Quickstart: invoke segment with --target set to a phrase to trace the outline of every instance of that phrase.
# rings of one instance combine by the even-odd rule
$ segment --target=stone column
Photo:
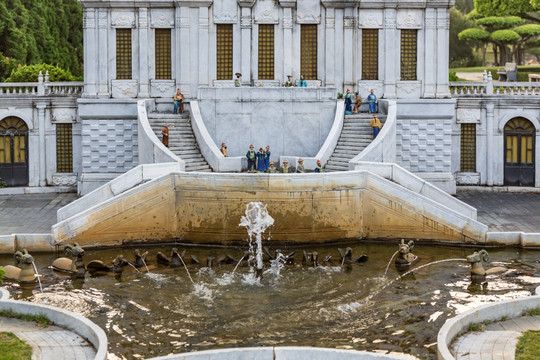
[[[97,53],[99,53],[97,58],[98,62],[98,96],[103,97],[109,97],[108,80],[108,62],[109,58],[108,51],[108,9],[98,9],[98,49]]]
[[[487,155],[486,164],[486,184],[489,186],[493,186],[493,170],[494,166],[493,161],[493,153],[494,149],[493,146],[493,142],[494,104],[490,102],[486,104],[486,151]]]
[[[449,56],[449,30],[450,26],[449,11],[447,8],[437,8],[437,48],[434,54],[436,54],[437,64],[437,89],[436,98],[450,98],[449,85],[449,80],[448,76],[449,72],[449,66],[448,62]]]
[[[173,61],[173,66],[174,72],[173,77],[176,81],[175,88],[181,88],[180,83],[182,76],[181,72],[182,64],[181,59],[181,55],[183,51],[182,47],[181,28],[180,26],[181,22],[181,14],[180,9],[181,9],[178,5],[175,9],[175,26],[174,30],[175,38],[174,36],[175,42],[173,46],[176,50],[176,55]]]
[[[149,58],[150,54],[148,53],[149,47],[149,29],[148,8],[139,8],[139,30],[138,28],[139,36],[139,97],[146,98],[150,96],[149,63]]]
[[[179,48],[180,54],[180,85],[178,86],[178,79],[177,81],[177,85],[181,90],[185,96],[191,96],[191,66],[190,55],[192,50],[189,42],[190,40],[190,20],[189,7],[184,6],[179,8],[180,16],[180,20],[179,24],[180,28],[180,43],[184,45]]]
[[[427,8],[425,12],[424,31],[425,35],[424,68],[424,98],[434,98],[436,90],[435,62],[437,57],[432,55],[438,50],[436,49],[435,32],[436,10],[432,8]]]
[[[83,22],[84,44],[84,80],[85,84],[83,96],[86,97],[96,96],[97,94],[96,78],[97,70],[97,52],[98,45],[96,41],[96,12],[94,8],[84,9]]]
[[[385,57],[384,74],[384,98],[396,98],[396,83],[399,78],[400,64],[400,38],[399,33],[396,28],[396,9],[384,9],[384,53]]]
[[[335,71],[335,9],[333,8],[326,8],[325,28],[326,44],[325,42],[326,50],[325,56],[326,60],[325,73],[326,75],[325,86],[336,86]]]
[[[39,186],[46,186],[46,155],[45,132],[45,115],[46,103],[40,102],[36,104],[36,106],[38,113],[38,118],[39,150]]]
[[[293,25],[292,12],[292,7],[284,7],[283,10],[283,71],[285,76],[290,75],[294,76],[293,67],[293,58],[292,49],[293,45],[292,30]],[[282,6],[285,5],[281,2]]]
[[[353,92],[355,85],[354,75],[355,54],[357,53],[356,44],[354,40],[355,17],[353,15],[354,8],[348,7],[344,9],[344,25],[343,23],[344,30],[343,41],[344,45],[343,50],[344,55],[343,64],[344,68],[343,75],[343,84],[345,88],[349,88]]]
[[[199,7],[199,22],[198,26],[199,30],[199,48],[198,71],[199,75],[198,80],[198,86],[208,86],[209,84],[208,70],[209,48],[209,44],[208,40],[209,36],[208,32],[209,30],[209,7]],[[195,97],[196,88],[191,96]]]
[[[251,3],[247,3],[241,3],[242,8],[241,9],[241,63],[242,83],[245,85],[251,85],[252,75],[251,63],[252,53],[252,10],[251,8],[255,2]]]

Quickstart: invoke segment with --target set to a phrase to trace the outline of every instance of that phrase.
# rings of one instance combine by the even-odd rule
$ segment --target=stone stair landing
[[[370,123],[372,115],[368,113],[361,113],[359,114],[345,115],[342,132],[333,153],[325,166],[325,171],[329,172],[338,171],[349,171],[348,162],[359,154],[372,142],[373,132]],[[378,117],[383,125],[387,115],[378,114]]]
[[[165,123],[168,123],[169,133],[169,149],[180,158],[185,161],[185,167],[186,171],[211,172],[212,170],[201,153],[191,126],[190,114],[188,110],[181,114],[175,114],[153,113],[148,113],[148,119],[152,129],[158,138],[162,138],[161,132]]]

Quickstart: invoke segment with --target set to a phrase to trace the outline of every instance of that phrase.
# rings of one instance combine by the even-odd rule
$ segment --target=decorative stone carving
[[[355,27],[355,18],[353,17],[345,16],[344,19],[344,28],[347,29],[351,29]]]
[[[188,17],[180,17],[180,28],[189,28],[190,26],[190,18]]]
[[[121,11],[123,12],[115,11],[117,12],[112,12],[111,16],[112,20],[111,26],[113,27],[122,28],[134,28],[136,23],[135,20],[135,16],[133,12]]]
[[[292,29],[293,25],[292,17],[288,16],[289,17],[283,17],[283,28],[286,29]]]
[[[458,185],[480,185],[480,173],[472,172],[459,172],[457,173],[456,174],[456,181]]]
[[[92,29],[96,27],[96,23],[95,14],[94,10],[87,10],[84,12],[83,27],[85,28]]]
[[[214,0],[214,9],[213,13],[214,13],[213,19],[214,23],[219,24],[227,24],[236,23],[238,19],[237,12],[237,5],[236,0]]]
[[[249,16],[241,16],[241,28],[244,29],[250,29],[252,26],[252,17],[248,15]]]
[[[449,29],[449,17],[445,14],[447,13],[438,11],[437,14],[437,29]]]
[[[107,28],[108,20],[108,18],[106,10],[102,10],[97,14],[99,14],[98,19],[98,26],[100,29],[104,29]]]
[[[174,95],[175,89],[175,80],[156,80],[152,79],[151,82],[151,97],[166,97],[170,98]],[[184,93],[185,97],[187,95]]]
[[[419,98],[421,94],[421,81],[399,81],[396,85],[396,92],[398,98]]]
[[[156,10],[152,10],[151,15],[151,22],[150,24],[152,28],[170,28],[174,27],[174,15],[172,11]]]
[[[52,185],[57,186],[76,186],[77,184],[77,174],[73,173],[58,173],[52,175]]]
[[[326,28],[330,28],[331,29],[335,28],[335,18],[326,17],[325,22]]]
[[[319,0],[303,0],[297,2],[297,24],[320,24],[321,15],[320,12],[320,8],[321,8]]]
[[[480,113],[480,109],[478,108],[476,109],[472,109],[458,108],[457,111],[456,119],[457,123],[480,123],[481,114]]]
[[[358,22],[359,28],[383,28],[383,15],[382,11],[372,10],[360,10],[359,15],[359,20]]]
[[[254,15],[255,23],[260,24],[278,24],[279,22],[278,10],[276,4],[274,0],[258,0],[255,5],[254,10]]]
[[[75,109],[67,108],[63,108],[59,109],[57,108],[53,108],[52,111],[52,122],[55,123],[71,123],[76,122],[76,118]]]
[[[418,10],[400,9],[397,13],[397,27],[401,29],[422,29],[422,13]]]
[[[359,80],[357,86],[357,90],[360,96],[363,98],[364,102],[367,97],[370,93],[370,90],[373,89],[374,93],[377,97],[377,98],[381,98],[383,95],[383,81],[377,80]]]
[[[139,9],[139,28],[145,29],[148,28],[149,22],[147,9]]]
[[[199,28],[202,29],[208,29],[209,27],[209,20],[208,18],[200,17],[199,20]]]
[[[213,86],[216,88],[234,88],[234,80],[214,80],[213,82]]]
[[[384,20],[384,27],[388,29],[395,29],[396,27],[396,15],[394,11],[395,10],[388,9],[386,11],[385,9]]]
[[[137,80],[111,80],[112,96],[114,98],[135,98],[137,95]]]

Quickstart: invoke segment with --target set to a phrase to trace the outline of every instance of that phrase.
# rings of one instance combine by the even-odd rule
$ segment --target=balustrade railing
[[[454,97],[464,97],[468,96],[472,97],[479,96],[540,96],[540,82],[493,82],[491,73],[487,73],[484,71],[483,82],[450,82],[449,86],[451,95]]]
[[[84,82],[50,82],[48,71],[44,77],[40,71],[38,78],[38,82],[8,83],[0,83],[0,97],[15,96],[79,96],[82,94],[84,87]]]

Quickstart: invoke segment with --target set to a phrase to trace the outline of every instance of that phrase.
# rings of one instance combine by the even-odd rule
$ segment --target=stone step
[[[349,156],[353,157],[359,154],[360,151],[352,150],[347,150],[339,149],[333,152],[332,156],[341,157]]]
[[[347,167],[334,165],[326,165],[324,168],[324,170],[328,172],[343,171],[348,171],[349,169],[347,165]]]
[[[186,171],[190,171],[207,172],[212,172],[211,167],[210,169],[209,165],[201,163],[197,164],[189,164],[189,166],[186,162]]]
[[[362,144],[363,145],[359,145],[357,144],[353,145],[341,144],[339,142],[334,151],[342,150],[351,151],[355,151],[359,152],[363,150],[366,147]]]

